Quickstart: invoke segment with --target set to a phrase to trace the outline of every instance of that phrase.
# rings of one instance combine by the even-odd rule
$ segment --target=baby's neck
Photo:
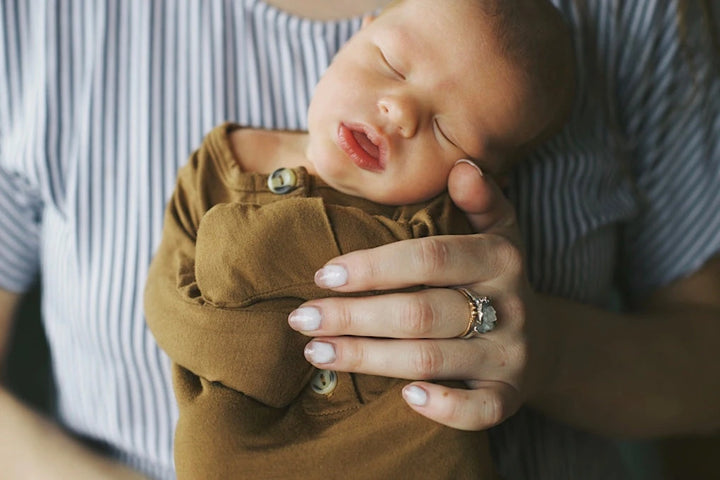
[[[243,171],[248,172],[268,174],[281,167],[295,168],[302,166],[308,169],[309,173],[314,173],[312,167],[305,154],[308,136],[306,132],[282,131],[259,129],[244,128],[232,131],[229,135],[230,144],[236,160]]]

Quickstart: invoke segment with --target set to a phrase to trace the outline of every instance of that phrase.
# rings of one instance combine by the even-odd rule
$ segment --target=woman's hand
[[[534,306],[535,298],[526,276],[514,211],[495,183],[470,163],[460,162],[454,167],[449,180],[450,194],[457,205],[466,212],[478,234],[465,236],[441,236],[403,241],[368,250],[354,252],[335,258],[316,274],[316,284],[341,292],[356,292],[397,289],[419,285],[429,287],[412,293],[395,293],[358,298],[328,298],[309,301],[290,315],[289,322],[293,328],[315,338],[306,347],[306,359],[320,368],[418,380],[464,380],[468,389],[451,388],[426,381],[413,382],[404,388],[403,396],[412,408],[431,419],[455,428],[470,430],[486,429],[506,419],[544,382],[553,365],[547,329],[541,328],[542,320]],[[462,286],[491,299],[498,319],[495,330],[470,339],[458,338],[467,328],[470,312],[467,299],[453,287]]]

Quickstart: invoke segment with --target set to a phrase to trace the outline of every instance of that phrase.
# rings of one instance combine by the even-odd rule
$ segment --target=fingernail
[[[428,396],[427,392],[423,389],[415,385],[409,385],[404,387],[402,391],[403,397],[409,404],[417,406],[423,406],[427,404]]]
[[[334,346],[328,343],[313,341],[306,346],[304,352],[306,358],[313,364],[321,364],[333,362],[336,358]]]
[[[292,312],[289,316],[288,321],[290,326],[294,329],[300,331],[313,331],[319,329],[321,322],[321,318],[320,311],[314,307],[300,307]]]
[[[342,286],[347,283],[348,273],[344,266],[337,265],[327,265],[316,272],[314,279],[316,284],[321,287],[332,288]]]
[[[466,159],[460,159],[455,162],[455,166],[456,165],[460,163],[464,163],[467,164],[471,166],[478,172],[480,176],[484,176],[484,174],[481,168],[474,162],[470,160]]]

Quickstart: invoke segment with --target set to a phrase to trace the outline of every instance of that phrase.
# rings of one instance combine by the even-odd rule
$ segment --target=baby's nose
[[[396,96],[386,96],[379,100],[378,107],[387,122],[388,133],[398,133],[405,138],[409,138],[415,135],[418,125],[418,109],[414,102],[408,97],[394,95]]]

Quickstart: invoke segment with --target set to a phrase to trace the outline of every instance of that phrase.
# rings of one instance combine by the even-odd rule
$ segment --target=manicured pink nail
[[[484,176],[484,174],[482,170],[476,163],[471,161],[472,160],[465,159],[461,159],[457,161],[456,160],[455,165],[462,163],[467,164],[471,166],[478,172],[480,176]]]
[[[336,358],[334,346],[328,343],[323,342],[313,341],[306,346],[304,352],[306,358],[313,364],[323,364],[333,362]]]
[[[321,318],[320,311],[314,307],[300,307],[289,314],[288,322],[292,328],[299,331],[313,331],[319,329],[321,322]]]
[[[348,275],[347,271],[344,266],[336,265],[326,265],[326,266],[317,271],[314,278],[316,284],[321,287],[328,288],[332,288],[342,286],[347,283]]]
[[[426,405],[428,400],[428,396],[427,391],[420,387],[415,385],[409,385],[404,387],[402,391],[403,397],[409,404],[417,406],[422,406]]]

